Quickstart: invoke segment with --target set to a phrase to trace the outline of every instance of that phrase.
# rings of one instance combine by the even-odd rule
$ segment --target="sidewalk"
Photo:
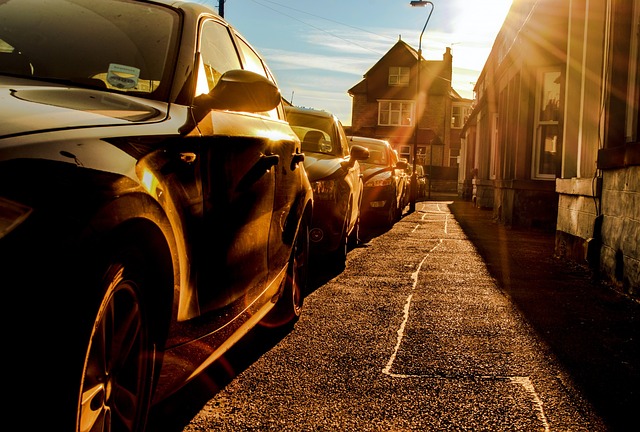
[[[432,194],[431,200],[449,202],[451,211],[486,262],[488,268],[503,289],[567,368],[572,371],[575,380],[601,415],[619,431],[637,423],[636,411],[640,405],[640,303],[614,290],[593,278],[589,269],[554,257],[554,233],[509,228],[493,221],[492,211],[475,208],[473,204],[454,195]]]

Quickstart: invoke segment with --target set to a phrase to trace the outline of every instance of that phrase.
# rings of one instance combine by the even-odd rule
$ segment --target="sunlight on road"
[[[435,246],[430,249],[422,259],[415,270],[410,276],[412,283],[411,292],[406,299],[403,311],[403,318],[397,332],[397,339],[396,344],[386,366],[382,369],[382,373],[394,378],[461,379],[459,377],[436,374],[405,374],[392,372],[392,368],[403,342],[406,327],[410,318],[410,313],[413,297],[413,293],[418,285],[419,274],[428,257],[442,245],[445,240],[452,240],[445,238],[439,238]],[[521,386],[528,394],[534,409],[536,417],[540,422],[545,432],[550,430],[549,424],[543,408],[543,404],[529,376],[482,375],[478,376],[461,377],[469,379],[473,378],[493,382],[498,381],[502,382],[506,381]],[[419,231],[421,224],[426,223],[443,223],[443,237],[448,234],[449,220],[453,218],[447,206],[444,210],[440,207],[440,203],[428,203],[421,203],[421,207],[418,211],[423,212],[420,222],[411,232],[413,234]],[[426,217],[436,215],[437,219],[428,219]]]

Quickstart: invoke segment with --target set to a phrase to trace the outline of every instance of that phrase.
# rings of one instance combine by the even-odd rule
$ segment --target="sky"
[[[275,76],[283,96],[295,105],[325,110],[334,113],[346,127],[351,125],[352,100],[347,91],[363,79],[363,75],[400,39],[418,50],[420,33],[429,19],[422,37],[423,58],[427,60],[441,60],[446,48],[450,46],[453,57],[452,87],[464,98],[473,99],[473,89],[513,0],[432,0],[433,10],[430,17],[431,6],[412,7],[409,0],[225,0],[223,11],[225,19],[241,33],[262,56]],[[219,0],[194,0],[218,11]]]

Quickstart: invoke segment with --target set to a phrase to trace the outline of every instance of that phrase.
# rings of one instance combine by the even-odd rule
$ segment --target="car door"
[[[196,228],[194,237],[196,248],[193,266],[196,272],[198,302],[201,314],[213,311],[228,318],[235,316],[264,290],[268,277],[268,251],[269,233],[275,197],[276,176],[279,160],[274,156],[264,117],[248,113],[218,110],[212,110],[198,122],[199,138],[199,159],[202,182],[203,206],[202,226]],[[206,20],[201,27],[198,81],[198,93],[205,93],[215,86],[220,76],[229,69],[241,69],[242,65],[230,28],[216,20]]]
[[[353,228],[358,221],[363,190],[359,161],[354,160],[348,168],[345,178],[347,182],[350,186],[352,191],[350,204],[351,212],[349,215],[349,223],[350,221],[349,232]],[[348,140],[343,127],[339,121],[336,121],[336,130],[337,128],[339,142],[343,153],[343,157],[349,157],[350,152],[348,144]]]
[[[268,282],[272,284],[278,284],[285,275],[286,268],[292,248],[293,230],[286,231],[290,222],[294,204],[301,191],[302,185],[302,177],[306,176],[303,166],[303,156],[299,139],[284,120],[284,108],[281,104],[268,113],[264,113],[266,125],[269,131],[270,140],[267,152],[279,161],[274,167],[275,191],[268,238]],[[243,61],[244,68],[263,75],[275,83],[274,77],[260,56],[240,35],[236,34],[236,38]]]

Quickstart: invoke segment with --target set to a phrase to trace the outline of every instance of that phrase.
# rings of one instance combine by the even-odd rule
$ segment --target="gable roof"
[[[374,70],[382,63],[386,63],[386,60],[390,57],[396,57],[401,54],[407,54],[407,53],[417,61],[418,57],[417,51],[405,42],[400,38],[368,71],[363,74],[363,79],[347,91],[347,93],[352,95],[358,93],[366,92],[366,88],[364,87],[367,76],[369,74]]]
[[[389,57],[396,57],[402,53],[407,53],[414,58],[417,63],[418,55],[417,51],[405,42],[400,39],[366,72],[363,76],[364,77],[377,67],[381,63],[385,62]]]

